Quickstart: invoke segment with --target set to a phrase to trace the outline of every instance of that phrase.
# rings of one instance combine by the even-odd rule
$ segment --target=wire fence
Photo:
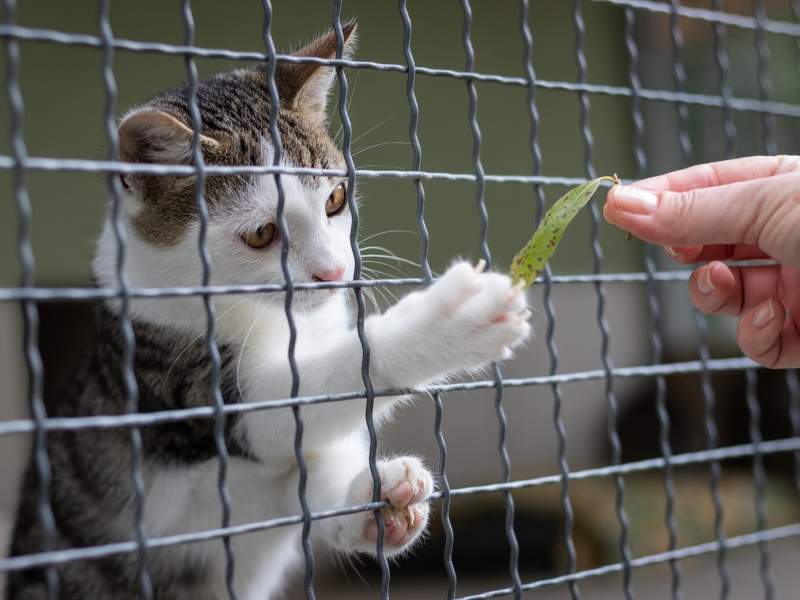
[[[688,122],[690,105],[722,110],[725,154],[733,157],[737,138],[734,115],[739,112],[757,113],[763,121],[763,150],[776,154],[775,117],[800,118],[800,104],[773,101],[767,36],[788,36],[800,45],[800,5],[790,2],[795,22],[768,19],[764,0],[754,0],[752,16],[724,12],[721,0],[713,0],[710,9],[682,6],[678,1],[596,0],[623,7],[629,71],[627,86],[588,83],[582,0],[572,1],[576,81],[553,81],[538,78],[533,68],[534,41],[529,23],[529,0],[519,1],[519,30],[523,47],[521,76],[476,72],[471,30],[473,21],[470,0],[461,0],[465,69],[455,70],[418,66],[412,52],[412,20],[406,0],[399,0],[404,64],[343,59],[342,0],[334,0],[332,22],[339,46],[334,60],[278,54],[272,36],[272,5],[264,0],[263,51],[242,52],[196,46],[191,1],[181,0],[185,43],[174,45],[116,38],[110,28],[108,0],[98,3],[99,36],[17,25],[15,0],[4,0],[5,13],[0,32],[6,57],[6,92],[9,98],[11,155],[0,156],[0,168],[13,174],[13,196],[19,216],[18,249],[22,276],[19,286],[0,288],[0,302],[16,302],[22,306],[31,418],[0,421],[0,436],[33,433],[33,457],[39,484],[38,513],[46,540],[40,553],[0,559],[0,572],[46,567],[49,598],[58,598],[57,566],[124,553],[136,554],[141,598],[153,597],[146,557],[154,549],[220,539],[226,547],[228,595],[234,599],[233,577],[236,561],[229,542],[237,535],[300,524],[305,567],[304,586],[307,598],[315,598],[315,565],[310,539],[312,521],[363,511],[373,511],[378,525],[377,549],[383,599],[390,594],[390,567],[385,555],[377,455],[378,440],[372,415],[375,399],[391,395],[432,393],[435,410],[435,435],[439,456],[439,489],[432,496],[441,502],[449,599],[457,597],[457,572],[453,561],[454,535],[449,513],[453,497],[491,493],[503,493],[511,586],[466,596],[460,600],[513,596],[544,587],[565,585],[572,599],[580,597],[579,583],[605,574],[622,573],[622,594],[633,599],[632,570],[661,563],[670,565],[671,597],[682,598],[681,560],[716,553],[721,598],[732,593],[727,551],[751,545],[758,549],[765,598],[775,597],[768,542],[800,536],[800,523],[768,529],[766,524],[764,456],[794,453],[796,482],[800,490],[800,389],[796,372],[787,371],[792,437],[765,441],[761,437],[756,364],[745,358],[711,359],[706,319],[696,312],[700,360],[663,363],[658,284],[687,281],[690,271],[660,271],[649,247],[642,272],[602,273],[604,258],[598,235],[599,207],[591,207],[592,274],[554,275],[548,268],[537,283],[544,288],[548,374],[509,379],[496,364],[490,379],[432,385],[422,389],[375,389],[370,379],[370,345],[365,330],[364,288],[379,286],[425,286],[434,281],[429,258],[429,236],[425,218],[425,182],[434,180],[475,182],[482,257],[491,265],[485,183],[520,183],[532,186],[540,217],[546,207],[543,186],[576,184],[596,176],[590,115],[592,97],[602,95],[629,98],[638,178],[648,172],[643,103],[664,103],[675,108],[679,124],[677,135],[684,164],[694,157]],[[262,62],[267,66],[270,102],[280,104],[274,70],[279,61],[334,66],[339,88],[338,113],[342,123],[345,170],[281,166],[282,147],[275,110],[271,111],[270,131],[275,147],[272,166],[206,166],[200,149],[197,58]],[[120,300],[127,415],[48,418],[43,401],[43,371],[38,345],[38,303],[57,301],[86,302],[105,299]],[[127,428],[134,459],[131,472],[136,508],[129,541],[78,548],[56,548],[54,519],[49,494],[51,470],[46,449],[48,432],[79,431],[89,429]],[[117,287],[37,287],[31,237],[32,215],[25,174],[35,170],[106,174],[117,246]],[[109,151],[106,160],[29,156],[24,139],[24,103],[20,88],[19,42],[90,47],[102,51],[102,74],[106,99],[104,117]],[[202,281],[195,287],[133,288],[124,269],[127,244],[120,205],[122,192],[118,174],[195,175],[196,203],[202,221],[197,248],[202,261]],[[148,539],[143,526],[142,427],[191,419],[212,420],[219,463],[218,490],[222,514],[218,529]],[[138,390],[133,368],[135,343],[129,308],[134,298],[198,296],[203,299],[207,321],[206,345],[211,359],[211,406],[139,413]],[[189,105],[194,133],[191,166],[122,163],[117,160],[115,54],[121,52],[160,54],[184,57],[189,88]],[[207,244],[208,213],[203,186],[208,175],[271,174],[277,186],[283,284],[211,286],[212,266]],[[225,405],[220,389],[220,356],[215,336],[214,295],[282,293],[290,334],[288,362],[293,378],[288,398]],[[243,525],[231,525],[231,505],[227,479],[228,456],[224,436],[226,419],[234,415],[290,407],[295,421],[294,451],[300,475],[297,493],[302,513]],[[285,196],[282,175],[332,175],[348,177],[347,202],[354,218],[349,240],[356,263],[353,282],[294,282],[287,262],[289,233],[284,215]],[[335,510],[311,511],[306,498],[307,471],[303,445],[303,407],[364,398],[373,488],[373,502]],[[342,287],[354,289],[357,306],[356,327],[362,347],[363,389],[338,394],[300,396],[300,376],[294,356],[297,333],[292,310],[295,291]],[[358,240],[359,215],[353,194],[356,178],[410,179],[416,187],[421,277],[364,280]],[[351,148],[353,133],[348,111],[348,73],[360,69],[405,73],[413,163],[411,170],[356,169]],[[442,392],[493,389],[499,430],[497,447],[502,467],[500,481],[469,487],[450,487],[446,472],[447,448],[442,431]],[[458,79],[466,83],[473,148],[471,173],[435,172],[422,170],[415,85],[418,76]],[[482,165],[477,83],[525,87],[527,91],[531,168],[528,175],[489,174]],[[554,401],[553,423],[557,436],[558,473],[525,480],[511,478],[504,399],[505,389],[548,385]],[[559,576],[524,582],[520,572],[513,491],[541,486],[560,486],[566,571]],[[594,478],[613,479],[621,561],[578,571],[569,483]],[[592,283],[597,302],[596,319],[602,342],[602,369],[561,373],[554,333],[553,285]],[[602,380],[608,409],[607,434],[612,458],[607,466],[574,471],[567,461],[567,438],[562,415],[562,383]],[[541,172],[540,118],[536,97],[537,90],[560,90],[578,95],[583,152],[583,174],[573,177],[552,177]],[[629,367],[614,367],[610,358],[605,285],[645,283],[649,302],[651,363]],[[655,380],[661,457],[631,462],[622,461],[615,381],[629,378]],[[668,541],[664,552],[634,557],[630,547],[630,524],[625,508],[625,475],[654,470],[663,474]],[[674,470],[687,465],[707,465],[714,510],[714,541],[690,546],[678,545],[675,520]],[[691,373],[701,376],[705,449],[675,454],[670,445],[670,417],[665,401],[667,377]],[[720,483],[721,463],[742,458],[752,458],[755,494],[756,532],[726,538]],[[746,372],[750,443],[720,447],[714,416],[716,399],[710,376],[720,371]],[[649,89],[641,84],[635,21],[643,14],[669,17],[674,89]],[[687,92],[681,22],[698,20],[713,26],[719,94]],[[730,84],[731,70],[725,38],[729,27],[754,31],[759,75],[759,98],[734,97]]]

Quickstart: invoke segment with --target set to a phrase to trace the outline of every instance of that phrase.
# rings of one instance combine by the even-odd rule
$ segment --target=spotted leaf
[[[510,274],[515,283],[522,281],[526,287],[530,287],[543,270],[560,242],[564,232],[567,227],[577,214],[589,201],[604,180],[608,180],[617,184],[620,180],[615,175],[599,177],[573,188],[557,200],[544,216],[540,225],[534,233],[531,239],[514,258],[511,265]]]

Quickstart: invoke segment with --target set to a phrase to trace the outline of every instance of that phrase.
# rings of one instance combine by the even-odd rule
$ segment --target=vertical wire
[[[746,372],[746,394],[748,410],[750,421],[750,437],[753,448],[753,473],[755,486],[754,499],[757,532],[763,531],[766,527],[766,515],[765,496],[766,476],[760,447],[762,440],[760,427],[761,421],[761,413],[757,391],[757,375],[755,370],[749,369]],[[759,555],[759,571],[764,589],[764,600],[771,600],[776,596],[770,572],[770,561],[767,542],[760,539],[758,543]]]
[[[558,461],[561,480],[560,500],[564,517],[564,543],[567,555],[566,574],[575,573],[577,562],[573,539],[574,515],[569,494],[569,468],[566,456],[566,430],[561,413],[563,401],[560,386],[557,382],[550,385],[553,397],[553,422],[558,441]],[[530,123],[529,142],[533,164],[532,169],[534,175],[539,175],[541,171],[542,155],[539,140],[539,131],[540,119],[535,97],[534,85],[536,78],[533,62],[533,38],[529,23],[529,0],[520,0],[520,29],[523,42],[523,54],[525,74],[527,82],[527,104]],[[552,288],[550,264],[545,266],[543,302],[547,319],[546,341],[550,360],[549,375],[556,374],[558,367],[558,353],[554,338],[555,328],[555,314],[551,296]],[[534,186],[537,203],[536,225],[544,215],[545,199],[542,187],[538,184]],[[577,581],[569,580],[568,587],[571,598],[576,599],[580,597]]]
[[[618,404],[614,388],[610,350],[610,335],[605,313],[606,297],[602,282],[596,281],[594,285],[597,299],[597,309],[596,316],[601,338],[601,357],[604,373],[606,402],[608,407],[607,432],[611,449],[611,463],[616,466],[622,463],[622,452],[620,436],[617,430]],[[623,591],[627,600],[632,600],[634,596],[632,585],[631,553],[628,540],[629,534],[629,522],[624,506],[625,485],[623,477],[618,474],[614,476],[615,490],[615,508],[620,527],[619,549],[623,565]],[[590,101],[587,92],[579,92],[581,134],[585,150],[584,159],[585,171],[589,179],[596,178],[596,172],[593,162],[593,139],[590,123]],[[584,46],[586,31],[581,8],[581,0],[573,0],[573,20],[576,34],[575,51],[578,73],[578,83],[587,84],[587,63]],[[591,202],[591,245],[593,257],[593,273],[598,274],[602,271],[603,253],[599,238],[600,210],[596,202]]]
[[[708,326],[706,316],[693,306],[692,311],[698,335],[698,352],[702,367],[701,374],[701,388],[704,410],[704,426],[708,450],[716,447],[718,438],[714,415],[716,400],[708,364],[711,357],[708,342]],[[723,525],[724,510],[719,488],[721,473],[720,461],[714,460],[709,462],[710,472],[710,490],[714,513],[714,528],[719,548],[717,555],[717,568],[720,579],[720,598],[727,598],[729,591],[729,574],[726,561]],[[684,47],[678,12],[680,0],[671,0],[670,26],[673,50],[673,72],[676,91],[682,93],[686,91],[686,72],[682,57]],[[678,120],[678,138],[683,167],[691,163],[693,151],[689,130],[689,107],[684,103],[677,103],[676,107]]]
[[[485,174],[480,155],[481,150],[482,136],[477,115],[477,91],[474,79],[467,79],[468,105],[468,115],[473,141],[473,165],[476,176],[476,204],[480,222],[479,237],[482,256],[486,264],[486,269],[491,269],[492,257],[488,242],[488,213],[485,197]],[[507,420],[503,404],[503,378],[501,369],[498,363],[493,363],[492,367],[494,376],[495,392],[494,402],[499,431],[497,447],[501,465],[501,481],[508,482],[511,478],[511,465],[506,443],[507,433]],[[521,598],[522,581],[519,572],[519,545],[514,527],[515,507],[511,491],[504,491],[505,508],[505,532],[509,548],[509,571],[514,591],[515,598]],[[471,29],[473,16],[470,0],[461,0],[464,17],[462,33],[462,40],[465,53],[465,70],[471,73],[474,69],[475,53],[471,38]]]
[[[210,361],[209,390],[214,408],[214,441],[219,460],[218,479],[218,492],[221,503],[221,527],[226,528],[230,525],[231,515],[231,504],[226,482],[228,462],[228,453],[225,441],[225,416],[223,410],[224,401],[221,394],[220,383],[220,356],[215,337],[216,316],[212,299],[209,294],[202,294],[206,318],[206,345]],[[199,77],[193,55],[187,54],[185,58],[185,65],[189,79],[187,100],[193,133],[192,142],[192,159],[195,169],[195,202],[200,218],[200,225],[198,239],[198,250],[202,265],[202,287],[210,286],[211,274],[211,259],[207,245],[209,215],[207,202],[205,196],[205,163],[201,146],[201,138],[203,126],[198,100]],[[237,600],[234,585],[234,572],[235,566],[230,537],[225,535],[222,539],[226,560],[226,569],[225,578],[228,595],[232,600]],[[195,23],[190,0],[182,0],[181,9],[184,28],[186,46],[193,46],[195,37]]]
[[[767,17],[764,0],[756,0],[754,8],[754,15],[756,22],[756,30],[755,35],[756,43],[759,98],[763,101],[770,101],[773,94],[773,86],[769,68],[770,52],[764,28],[764,23]],[[765,112],[761,112],[765,150],[770,155],[776,155],[778,151],[775,130],[775,117]]]
[[[298,396],[300,380],[295,355],[297,331],[292,310],[294,285],[288,262],[289,246],[289,233],[285,215],[285,192],[280,173],[275,171],[274,178],[278,197],[276,223],[281,239],[281,266],[286,291],[284,308],[289,332],[287,355],[292,378],[291,391],[291,399]],[[298,496],[303,518],[301,543],[305,561],[304,586],[306,597],[310,600],[316,598],[314,586],[315,566],[313,551],[310,540],[311,515],[306,493],[308,472],[303,450],[303,437],[304,427],[299,405],[293,405],[292,409],[295,425],[294,451],[298,467]],[[279,168],[283,155],[283,147],[278,125],[280,109],[280,100],[275,77],[276,67],[276,50],[271,30],[273,14],[271,0],[261,0],[264,14],[263,27],[263,40],[267,51],[266,79],[270,101],[269,128],[273,146],[273,165]]]
[[[730,62],[725,43],[726,28],[723,24],[715,22],[713,27],[715,55],[719,76],[719,87],[722,100],[722,123],[724,142],[724,158],[729,159],[735,155],[737,133],[732,109],[730,103],[732,95],[730,80]],[[725,541],[723,505],[720,490],[721,468],[719,461],[710,462],[711,475],[710,490],[715,509],[715,534],[720,544],[718,556],[718,569],[721,581],[720,597],[724,599],[728,597],[730,592],[730,575],[727,563],[727,550]],[[718,445],[718,434],[714,419],[715,399],[709,380],[707,387],[704,380],[704,417],[707,448],[712,449]],[[706,321],[698,317],[698,322],[702,325],[699,335],[707,337]],[[712,10],[722,11],[722,0],[712,0]]]
[[[43,397],[43,368],[38,345],[39,319],[35,301],[23,300],[21,304],[24,323],[23,338],[28,380],[28,402],[33,421],[33,459],[38,481],[37,511],[42,530],[42,552],[55,549],[56,531],[50,496],[52,474],[47,452],[47,442],[44,422],[47,418]],[[17,249],[20,263],[21,277],[20,285],[23,289],[32,287],[35,283],[35,261],[31,239],[32,208],[25,178],[24,162],[27,158],[27,150],[24,138],[24,102],[19,84],[20,55],[18,42],[12,37],[5,39],[6,63],[6,87],[10,109],[10,137],[14,161],[13,176],[13,191],[19,219],[17,238]],[[48,600],[56,600],[59,595],[59,577],[55,566],[50,566],[45,569]],[[4,24],[11,26],[16,22],[16,0],[4,0]]]
[[[670,419],[666,404],[666,380],[663,375],[656,378],[656,410],[659,423],[659,446],[665,462],[664,473],[664,483],[666,504],[665,521],[668,534],[668,551],[674,551],[677,547],[677,531],[674,515],[675,498],[674,483],[674,468],[671,461],[672,453],[670,442]],[[635,11],[628,6],[625,10],[625,38],[629,59],[629,79],[632,93],[631,98],[632,119],[634,126],[634,151],[637,168],[637,178],[643,177],[647,170],[647,158],[644,146],[644,134],[645,124],[641,108],[640,90],[641,84],[638,73],[638,49],[635,38]],[[661,336],[659,332],[661,311],[657,293],[657,285],[654,274],[657,269],[654,258],[654,247],[647,245],[644,258],[647,278],[648,301],[651,315],[650,330],[650,341],[653,364],[660,364],[663,359]],[[669,560],[671,575],[671,595],[676,600],[682,598],[680,568],[676,558]]]
[[[364,326],[366,308],[362,288],[358,286],[353,289],[357,305],[356,329],[362,348],[362,379],[365,389],[365,421],[369,437],[369,468],[373,482],[373,502],[379,502],[381,497],[381,480],[377,465],[377,433],[374,422],[374,410],[375,394],[369,371],[370,359],[370,349]],[[336,65],[336,72],[339,88],[339,113],[343,131],[343,154],[345,159],[348,181],[346,192],[346,200],[352,216],[350,243],[354,259],[354,280],[361,280],[362,258],[357,238],[359,222],[359,215],[354,196],[356,177],[356,169],[352,154],[352,126],[347,106],[348,82],[343,67]],[[390,572],[388,561],[385,554],[385,529],[381,509],[375,509],[374,515],[378,528],[378,534],[376,544],[377,557],[381,574],[381,598],[389,599]],[[337,40],[336,59],[342,59],[345,43],[341,20],[342,0],[334,0],[333,24]]]
[[[719,75],[719,85],[722,102],[722,119],[724,138],[724,155],[726,159],[734,158],[736,151],[736,143],[737,133],[731,104],[732,92],[730,81],[730,61],[725,42],[726,32],[726,26],[718,22],[714,22],[714,40],[715,54]],[[722,0],[712,0],[712,11],[722,11]]]
[[[122,219],[122,198],[121,183],[117,174],[108,172],[107,179],[111,194],[111,220],[117,246],[116,267],[116,282],[119,288],[119,318],[123,345],[121,368],[126,396],[126,413],[133,414],[138,412],[139,390],[134,371],[135,337],[130,315],[129,280],[125,267],[127,248],[127,235]],[[129,433],[131,452],[130,474],[134,496],[134,528],[137,544],[136,570],[139,587],[139,597],[148,600],[154,595],[147,565],[147,544],[144,526],[144,483],[141,472],[142,440],[139,427],[131,427]],[[117,160],[118,138],[115,120],[117,90],[113,67],[114,56],[113,37],[109,16],[110,0],[100,0],[98,11],[99,28],[103,42],[103,52],[101,69],[106,97],[104,123],[109,146],[108,157],[110,161]]]
[[[762,532],[767,526],[766,488],[767,478],[760,447],[762,441],[760,408],[757,387],[758,375],[755,370],[748,370],[746,374],[747,380],[747,402],[750,419],[750,435],[753,446],[753,471],[755,487],[754,498],[757,530]],[[770,55],[765,32],[763,27],[766,16],[766,8],[763,0],[756,0],[754,7],[754,15],[756,22],[756,42],[759,96],[761,100],[770,100],[773,92],[772,82],[769,71],[769,61]],[[764,540],[758,543],[759,555],[759,569],[764,589],[764,597],[769,600],[775,597],[775,590],[770,571],[770,559],[768,545]],[[778,151],[775,133],[775,117],[761,112],[764,149],[770,155],[775,155]]]
[[[446,472],[447,448],[442,430],[443,406],[440,392],[436,391],[432,395],[435,410],[434,425],[434,434],[439,454],[439,474],[442,496],[442,524],[445,536],[444,562],[448,580],[448,600],[455,597],[457,582],[457,577],[453,561],[454,533],[450,517],[451,502],[450,487]],[[408,69],[406,91],[410,111],[409,134],[413,152],[412,170],[421,172],[421,146],[418,134],[419,108],[415,90],[416,66],[411,47],[412,24],[406,0],[399,0],[399,9],[403,25],[403,48],[405,60]],[[420,263],[425,284],[429,285],[432,280],[432,274],[429,262],[429,234],[424,216],[425,202],[425,192],[420,178],[416,178],[414,182],[417,195],[417,219],[420,236]]]

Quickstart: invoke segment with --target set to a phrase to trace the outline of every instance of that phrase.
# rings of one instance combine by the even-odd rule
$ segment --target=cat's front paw
[[[418,458],[405,456],[389,460],[379,461],[377,465],[381,481],[381,498],[390,504],[381,510],[384,527],[384,551],[387,556],[400,552],[410,547],[426,528],[429,510],[427,499],[433,490],[433,480],[431,475]],[[373,513],[358,514],[358,522],[353,523],[352,537],[350,541],[351,549],[356,551],[375,554],[378,535],[378,526]],[[368,468],[353,482],[350,493],[350,499],[354,504],[369,503],[372,499],[373,482]]]
[[[512,284],[511,279],[504,274],[485,272],[482,260],[476,267],[464,262],[455,263],[431,288],[407,296],[385,315],[389,330],[400,345],[414,354],[398,356],[394,365],[404,365],[404,359],[414,358],[406,373],[394,367],[399,384],[407,383],[399,380],[406,374],[413,384],[415,374],[423,381],[436,378],[458,370],[481,367],[493,361],[510,358],[513,349],[525,341],[531,331],[525,293],[522,287]]]

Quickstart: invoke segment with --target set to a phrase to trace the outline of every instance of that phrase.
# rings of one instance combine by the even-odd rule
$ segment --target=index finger
[[[697,165],[684,169],[642,180],[631,185],[644,189],[655,191],[671,191],[680,192],[694,189],[711,187],[772,176],[796,171],[800,171],[800,157],[788,155],[778,156],[754,156]]]

